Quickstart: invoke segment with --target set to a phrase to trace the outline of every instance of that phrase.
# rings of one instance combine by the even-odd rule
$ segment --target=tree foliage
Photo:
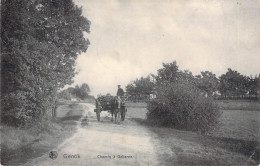
[[[148,109],[147,118],[150,122],[159,126],[173,127],[179,129],[189,130],[194,131],[198,131],[202,133],[206,133],[212,129],[214,129],[218,123],[218,120],[221,114],[218,109],[215,103],[209,98],[205,98],[200,91],[200,90],[191,84],[186,82],[180,82],[176,83],[172,83],[167,86],[161,86],[157,87],[157,99],[152,101],[148,103]]]
[[[126,86],[126,90],[129,95],[150,95],[153,91],[154,87],[154,83],[151,81],[151,77],[149,76],[145,77],[142,77],[133,81]]]
[[[202,74],[196,76],[197,80],[197,87],[203,91],[204,91],[207,96],[212,97],[214,92],[216,92],[218,90],[218,86],[219,82],[216,76],[216,75],[209,71],[205,71],[200,73]]]
[[[153,81],[152,81],[147,78],[141,78],[131,82],[126,87],[128,94],[132,95],[136,94],[140,95],[141,94],[145,95],[156,91],[156,87],[160,85],[161,86],[167,86],[173,83],[179,83],[186,82],[191,84],[199,88],[204,95],[210,97],[214,97],[230,99],[230,98],[235,99],[239,98],[258,99],[260,91],[260,74],[255,76],[249,76],[243,75],[236,71],[229,68],[225,74],[222,74],[218,79],[215,74],[209,71],[202,71],[200,75],[193,76],[191,72],[187,70],[180,70],[175,60],[174,62],[168,63],[162,63],[163,67],[157,71],[157,75],[151,74]],[[154,87],[149,89],[151,90],[147,90],[147,87],[152,87],[152,83]],[[151,86],[141,86],[146,84],[147,85],[151,84]],[[220,92],[222,97],[218,96]]]
[[[218,89],[222,96],[226,98],[228,97],[228,98],[232,97],[233,98],[243,98],[246,96],[250,97],[255,96],[255,98],[257,98],[260,91],[259,87],[259,83],[260,77],[255,76],[254,78],[251,76],[249,77],[241,74],[237,71],[233,70],[229,68],[227,72],[219,77],[219,85]]]
[[[177,61],[174,61],[170,63],[163,63],[163,68],[157,70],[157,75],[154,75],[155,80],[157,85],[162,85],[167,86],[168,84],[180,82],[188,82],[192,84],[195,84],[195,78],[189,70],[183,70],[185,71],[179,70],[179,68],[176,62]]]
[[[72,93],[75,97],[82,99],[84,99],[88,97],[89,95],[90,89],[88,85],[89,84],[84,83],[80,86],[76,85]]]
[[[259,75],[254,77],[255,78],[251,77],[253,76],[247,77],[247,88],[249,96],[250,98],[252,94],[253,95],[254,95],[257,99],[260,92],[260,73]]]
[[[57,93],[57,98],[60,99],[71,100],[72,98],[72,94],[68,91],[70,90],[67,89],[63,90]]]
[[[173,63],[163,64],[163,68],[159,69],[157,75],[154,75],[156,82],[155,86],[157,98],[148,103],[148,108],[147,119],[151,122],[160,126],[174,127],[176,128],[195,131],[199,131],[205,133],[216,126],[220,113],[217,108],[217,107],[211,99],[205,97],[202,92],[197,86],[197,80],[192,74],[192,73],[186,70],[184,71],[179,70],[177,65],[175,61]],[[211,74],[207,73],[205,77]]]
[[[29,0],[25,1],[21,0],[2,0],[1,7],[2,22],[1,33],[2,60],[1,71],[2,77],[1,81],[2,97],[2,122],[14,125],[20,125],[35,121],[42,117],[51,106],[57,90],[67,84],[72,83],[72,79],[75,74],[74,67],[77,56],[80,52],[85,52],[90,42],[83,37],[83,32],[89,32],[90,23],[86,18],[82,16],[82,10],[76,6],[71,0]]]
[[[73,96],[74,97],[75,97],[83,100],[89,97],[90,89],[88,85],[89,84],[83,83],[81,86],[77,85],[73,88],[73,87],[68,88],[59,92],[58,94],[58,98],[62,99],[71,100]]]

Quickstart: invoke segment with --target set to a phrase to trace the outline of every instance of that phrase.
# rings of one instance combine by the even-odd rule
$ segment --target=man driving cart
[[[121,105],[124,94],[124,92],[120,85],[118,85],[117,95],[117,99],[119,104],[118,103],[118,108],[121,108]]]
[[[121,120],[124,121],[127,109],[126,108],[125,104],[126,100],[126,96],[124,91],[123,90],[120,85],[118,85],[117,96],[118,104],[118,108],[122,109],[121,110],[120,113],[121,111]]]

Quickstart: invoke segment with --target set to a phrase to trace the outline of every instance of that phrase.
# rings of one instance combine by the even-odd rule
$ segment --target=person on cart
[[[117,96],[118,104],[118,108],[121,108],[121,103],[123,95],[124,97],[124,92],[120,85],[118,85]]]
[[[121,97],[124,96],[124,92],[122,88],[121,89],[121,85],[118,85],[117,96]]]

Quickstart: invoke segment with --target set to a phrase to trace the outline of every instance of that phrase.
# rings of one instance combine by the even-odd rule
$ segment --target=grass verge
[[[140,118],[131,118],[140,124],[145,126],[151,131],[157,135],[156,140],[157,138],[162,146],[155,147],[160,164],[160,165],[169,166],[173,165],[186,166],[217,166],[221,165],[226,166],[231,166],[235,165],[239,166],[245,165],[249,166],[257,165],[260,161],[259,154],[260,156],[260,151],[259,142],[255,141],[249,141],[230,138],[221,138],[204,135],[189,131],[185,131],[174,129],[162,127],[157,127],[151,124],[145,120]],[[161,147],[167,147],[171,150],[173,155],[169,155],[162,152],[165,150]]]
[[[83,112],[83,108],[79,105],[74,104],[70,104],[58,109],[61,112],[65,112],[63,117],[59,117],[58,119],[54,120],[49,120],[47,119],[41,123],[30,128],[26,129],[19,128],[8,126],[1,126],[1,165],[18,165],[25,164],[29,160],[40,156],[58,146],[62,142],[73,135],[75,133],[77,124],[76,121],[80,119]]]

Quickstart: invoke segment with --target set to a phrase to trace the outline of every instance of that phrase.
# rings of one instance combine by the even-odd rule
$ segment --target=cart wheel
[[[100,121],[100,110],[98,109],[96,110],[97,120]]]

